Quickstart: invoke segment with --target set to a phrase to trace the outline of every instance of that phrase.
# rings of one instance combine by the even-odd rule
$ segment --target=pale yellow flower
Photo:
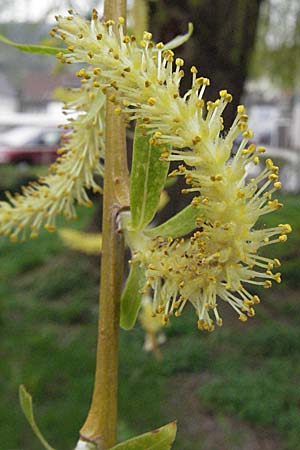
[[[134,38],[124,35],[122,17],[118,25],[118,33],[114,34],[112,21],[100,23],[94,11],[91,23],[84,21],[77,15],[57,18],[58,22],[52,33],[66,41],[70,53],[57,55],[64,62],[82,62],[96,65],[95,69],[83,69],[78,73],[84,84],[86,79],[90,79],[105,92],[110,88],[110,100],[116,104],[115,114],[125,113],[129,120],[138,119],[143,122],[142,127],[148,131],[152,143],[171,144],[172,151],[162,150],[162,159],[183,162],[172,175],[184,175],[189,187],[183,192],[196,192],[192,205],[202,208],[202,213],[195,225],[198,229],[191,238],[178,240],[157,238],[151,241],[140,239],[141,246],[133,249],[133,264],[139,264],[146,268],[147,287],[153,288],[153,312],[163,315],[165,321],[174,313],[179,316],[188,300],[192,303],[198,316],[198,325],[200,329],[214,330],[214,323],[222,324],[217,304],[218,298],[230,304],[243,322],[255,314],[253,306],[259,302],[259,298],[248,291],[245,285],[252,284],[270,287],[273,280],[280,283],[280,273],[272,271],[281,264],[277,261],[258,255],[261,248],[272,243],[285,241],[291,229],[289,225],[280,225],[272,229],[256,230],[255,226],[259,217],[282,206],[277,199],[272,200],[272,194],[282,186],[278,178],[278,169],[269,158],[265,168],[253,179],[247,181],[247,168],[249,164],[259,166],[259,155],[265,151],[247,143],[254,135],[247,125],[248,116],[242,104],[237,109],[237,115],[228,133],[224,135],[223,112],[232,97],[226,90],[221,90],[217,100],[204,103],[203,94],[210,81],[206,78],[197,76],[197,68],[191,67],[191,88],[181,97],[179,90],[183,75],[184,60],[174,57],[174,52],[165,49],[163,43],[153,44],[151,33],[145,32],[142,41],[138,44]],[[243,138],[236,155],[232,157],[232,150],[235,139],[242,134]]]
[[[67,220],[76,217],[74,203],[91,206],[87,193],[87,189],[91,189],[95,192],[102,190],[93,177],[103,174],[103,166],[101,160],[104,156],[103,129],[103,95],[98,93],[91,83],[86,83],[79,89],[74,89],[71,101],[66,104],[66,112],[69,116],[69,123],[65,126],[66,130],[61,147],[58,152],[60,156],[50,168],[48,175],[39,179],[38,183],[32,183],[22,189],[22,194],[11,195],[7,194],[9,202],[0,201],[0,233],[10,237],[14,241],[20,237],[25,238],[27,227],[31,229],[31,238],[37,237],[41,224],[45,224],[45,228],[50,232],[55,230],[56,217],[63,213]]]

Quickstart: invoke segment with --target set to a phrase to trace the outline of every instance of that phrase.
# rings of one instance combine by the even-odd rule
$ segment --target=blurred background
[[[283,210],[265,217],[259,226],[290,222],[294,230],[287,243],[275,246],[268,253],[282,260],[283,283],[273,289],[260,291],[262,302],[257,309],[257,317],[243,325],[227,308],[223,310],[224,326],[211,334],[198,333],[194,311],[187,308],[182,316],[165,329],[166,339],[160,350],[160,358],[143,350],[144,332],[140,324],[131,332],[121,332],[120,351],[120,440],[144,432],[177,418],[179,428],[175,450],[300,450],[300,335],[299,304],[300,282],[299,270],[300,226],[299,204],[300,192],[300,5],[298,0],[167,0],[147,1],[128,2],[130,11],[129,24],[131,30],[137,23],[137,33],[146,21],[156,40],[165,42],[186,31],[190,20],[194,25],[193,37],[175,53],[185,59],[187,68],[195,63],[201,74],[212,79],[207,94],[213,101],[224,87],[234,95],[234,102],[226,113],[226,126],[231,123],[237,103],[245,103],[255,135],[254,142],[266,146],[269,154],[281,167]],[[72,449],[88,409],[92,389],[96,340],[98,291],[100,258],[66,248],[59,237],[45,232],[37,239],[16,245],[2,238],[0,242],[0,356],[0,450],[40,450],[40,445],[33,437],[18,405],[18,387],[22,382],[34,396],[37,419],[48,440],[58,449]],[[46,165],[54,159],[61,138],[57,125],[65,122],[59,100],[61,87],[78,85],[73,73],[74,67],[62,67],[53,57],[28,55],[1,43],[0,52],[0,197],[4,200],[6,190],[17,191],[21,185],[46,172]],[[102,3],[98,1],[0,0],[0,33],[17,42],[59,45],[47,36],[56,13],[65,13],[69,7],[88,17],[93,6],[102,11]],[[79,230],[94,230],[100,227],[101,200],[96,196],[94,210],[79,209],[79,220],[69,226]],[[176,184],[169,188],[171,211],[177,211],[183,206],[177,194],[180,189]],[[145,21],[145,7],[149,19]]]

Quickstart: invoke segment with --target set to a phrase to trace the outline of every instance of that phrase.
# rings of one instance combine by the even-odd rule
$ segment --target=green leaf
[[[175,439],[177,429],[175,421],[169,424],[157,429],[139,436],[117,445],[109,450],[170,450],[173,443]]]
[[[152,238],[159,236],[165,238],[172,237],[174,238],[185,235],[192,231],[196,226],[196,221],[197,217],[201,214],[201,208],[195,208],[189,205],[177,214],[164,223],[156,227],[145,230],[145,235]]]
[[[4,36],[0,34],[0,41],[1,41],[20,50],[21,51],[36,54],[41,54],[56,55],[60,52],[65,53],[67,52],[67,49],[47,46],[41,45],[32,45],[15,43]]]
[[[177,36],[169,42],[164,46],[163,50],[168,50],[176,48],[184,44],[191,36],[193,32],[193,24],[190,22],[189,21],[188,27],[188,31],[186,34]]]
[[[140,129],[138,121],[135,131],[134,139],[132,167],[130,181],[130,197],[132,221],[131,225],[134,230],[141,230],[152,220],[158,208],[161,191],[163,190],[169,168],[169,162],[159,160],[164,147],[153,145],[149,143],[149,137],[141,127]]]
[[[54,448],[49,445],[42,435],[35,421],[33,413],[32,398],[30,394],[28,393],[23,385],[20,385],[19,390],[19,395],[20,403],[22,410],[30,425],[33,431],[36,436],[40,441],[46,450],[54,450]]]
[[[128,330],[132,328],[135,324],[139,310],[141,305],[142,295],[140,291],[143,287],[145,283],[145,279],[144,270],[137,264],[131,265],[129,276],[128,276],[124,290],[122,294],[121,301],[120,326],[124,329]]]

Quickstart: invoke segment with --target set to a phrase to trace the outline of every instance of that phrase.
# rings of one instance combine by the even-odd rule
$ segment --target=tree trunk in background
[[[187,88],[190,82],[189,69],[192,65],[196,65],[201,76],[211,78],[211,85],[206,93],[208,98],[212,100],[218,97],[218,90],[226,88],[233,96],[233,103],[227,107],[225,118],[225,126],[230,124],[235,114],[235,110],[240,101],[247,72],[249,57],[254,45],[260,5],[263,0],[160,0],[155,2],[149,1],[150,13],[150,22],[149,29],[154,32],[154,40],[166,42],[178,34],[186,33],[188,21],[194,24],[194,34],[187,44],[177,50],[177,54],[185,59],[185,71],[187,76],[184,82],[183,88]]]

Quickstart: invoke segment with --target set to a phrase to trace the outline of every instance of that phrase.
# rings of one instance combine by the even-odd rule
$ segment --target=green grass
[[[235,428],[226,429],[228,420],[242,421],[255,433],[262,429],[281,434],[283,445],[281,450],[300,450],[300,390],[299,386],[300,366],[299,289],[298,264],[300,237],[299,196],[287,196],[284,200],[285,208],[277,214],[266,216],[263,223],[268,224],[291,222],[294,230],[287,243],[275,246],[270,252],[282,260],[283,284],[270,290],[261,290],[262,304],[257,307],[257,317],[245,324],[240,323],[232,313],[224,309],[224,326],[211,334],[199,334],[196,325],[196,317],[191,307],[178,319],[174,319],[166,331],[168,342],[162,349],[163,359],[159,361],[142,351],[143,333],[139,326],[129,332],[121,332],[120,349],[120,392],[119,399],[121,439],[152,429],[176,418],[184,422],[189,412],[183,407],[173,408],[171,398],[182,395],[180,386],[194,375],[205,375],[192,391],[184,392],[198,403],[202,413],[215,417],[216,426],[221,427],[226,436],[223,449],[236,450],[240,438]],[[97,326],[98,260],[64,249],[57,235],[42,233],[41,238],[18,245],[2,240],[0,244],[0,337],[1,341],[0,398],[0,448],[4,450],[41,450],[22,414],[18,404],[18,386],[23,382],[33,396],[37,419],[46,437],[55,448],[63,450],[72,448],[77,440],[78,432],[87,412],[92,388]],[[197,437],[191,437],[185,429],[180,428],[175,450],[206,450],[202,443],[200,430]],[[90,220],[94,211],[82,210],[81,219],[72,225],[81,228]],[[175,381],[178,388],[173,391]]]

